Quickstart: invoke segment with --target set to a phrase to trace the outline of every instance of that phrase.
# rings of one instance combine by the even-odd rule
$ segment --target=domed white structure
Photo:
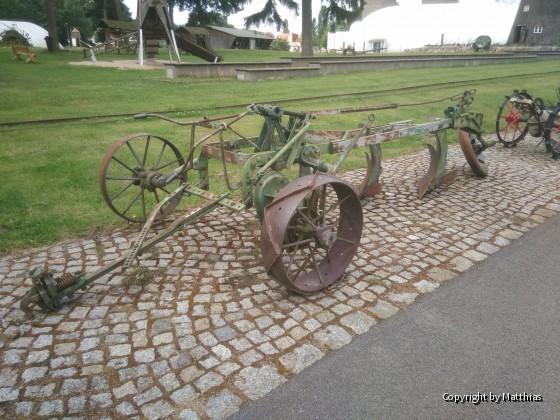
[[[329,33],[328,49],[339,49],[352,46],[358,51],[380,50],[390,52],[401,52],[407,49],[418,48],[428,45],[447,44],[459,43],[464,44],[472,43],[479,35],[489,35],[494,43],[506,43],[510,31],[518,8],[517,4],[512,2],[504,3],[493,0],[461,0],[455,4],[422,4],[421,0],[399,0],[399,5],[378,10],[367,16],[361,21],[353,24],[348,32]]]
[[[35,24],[29,22],[13,21],[0,20],[0,34],[1,34],[8,30],[14,30],[21,34],[25,37],[32,47],[43,48],[47,48],[47,45],[45,39],[48,35],[47,30]],[[62,48],[62,45],[59,46]]]

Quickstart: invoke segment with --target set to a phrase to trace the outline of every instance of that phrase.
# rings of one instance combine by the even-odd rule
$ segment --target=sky
[[[238,29],[244,29],[244,22],[243,18],[248,16],[262,9],[262,6],[266,0],[253,0],[250,4],[245,7],[244,11],[228,17],[228,22]],[[290,32],[295,33],[301,33],[301,12],[298,17],[280,6],[279,9],[281,15],[284,19],[288,19]],[[474,8],[482,8],[486,5],[494,3],[496,0],[460,0],[460,3],[464,3],[470,5]],[[188,15],[186,12],[181,12],[175,10],[174,15],[175,25],[181,25],[187,23]],[[131,12],[134,19],[136,15],[137,5],[137,0],[123,0]],[[317,16],[321,6],[321,0],[312,0],[312,7],[313,17]],[[401,6],[417,5],[421,5],[421,0],[397,0]],[[253,29],[258,29],[259,31],[276,33],[276,27],[263,26],[258,28],[250,28]],[[520,0],[500,0],[509,3],[518,3]],[[476,22],[468,22],[469,25],[476,25]]]
[[[253,0],[242,12],[228,16],[228,22],[238,29],[244,29],[244,18],[261,10],[266,0]],[[288,19],[290,32],[295,33],[301,33],[301,9],[299,16],[296,16],[291,12],[281,6],[279,6],[279,12],[284,19]],[[184,12],[179,12],[177,8],[174,12],[174,20],[176,25],[181,25],[186,23],[188,19],[188,13]],[[137,0],[124,0],[124,2],[130,10],[134,19],[136,16]],[[312,0],[312,6],[313,16],[317,16],[321,6],[321,0]],[[275,27],[264,26],[250,29],[257,29],[263,32],[270,32],[275,33],[277,32]]]

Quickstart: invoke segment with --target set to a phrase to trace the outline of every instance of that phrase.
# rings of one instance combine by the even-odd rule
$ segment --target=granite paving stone
[[[485,152],[492,175],[482,180],[472,175],[458,146],[450,145],[447,166],[459,170],[454,183],[431,191],[421,200],[417,198],[415,180],[428,168],[428,152],[416,153],[383,161],[383,192],[376,197],[363,199],[364,225],[360,248],[341,281],[323,291],[304,297],[291,293],[268,278],[259,256],[260,228],[253,209],[239,214],[223,208],[187,227],[140,257],[140,264],[155,274],[147,285],[126,285],[119,270],[96,281],[87,292],[78,291],[57,313],[37,312],[34,319],[26,319],[18,304],[32,283],[26,274],[37,265],[49,264],[57,276],[66,270],[91,272],[127,253],[139,230],[131,226],[90,238],[76,238],[37,250],[32,249],[0,257],[0,402],[1,418],[37,417],[56,418],[98,418],[102,414],[132,418],[222,419],[273,389],[299,372],[429,293],[436,293],[439,286],[521,238],[524,234],[560,211],[560,193],[548,181],[558,176],[558,164],[536,146],[538,140],[528,137],[513,150],[497,146]],[[340,176],[355,184],[360,183],[363,170],[346,172]]]

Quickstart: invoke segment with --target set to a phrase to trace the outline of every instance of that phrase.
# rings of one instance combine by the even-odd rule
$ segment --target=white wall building
[[[460,0],[455,4],[422,4],[422,0],[399,0],[399,5],[380,9],[367,16],[361,21],[354,23],[348,32],[329,33],[327,48],[339,50],[353,46],[356,51],[382,50],[388,52],[401,52],[407,49],[418,48],[428,45],[439,45],[443,40],[444,44],[470,44],[480,35],[489,35],[494,43],[506,43],[510,31],[518,8],[518,1],[497,2],[493,0]]]

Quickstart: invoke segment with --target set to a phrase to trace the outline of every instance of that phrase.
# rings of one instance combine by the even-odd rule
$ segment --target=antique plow
[[[475,92],[471,90],[449,98],[457,102],[445,110],[444,117],[421,125],[406,121],[374,126],[372,115],[358,130],[342,131],[314,131],[310,129],[313,119],[328,115],[351,112],[364,112],[399,107],[395,104],[314,112],[292,112],[273,105],[250,105],[244,113],[217,118],[183,122],[152,114],[139,114],[136,118],[156,117],[176,124],[190,127],[190,143],[185,155],[170,141],[162,137],[145,133],[130,135],[116,142],[104,157],[99,172],[99,182],[103,198],[111,210],[128,221],[144,224],[129,253],[91,274],[65,274],[57,278],[48,267],[36,268],[30,272],[33,286],[21,302],[21,309],[29,316],[34,305],[50,310],[57,309],[78,290],[84,290],[94,281],[120,267],[129,268],[138,256],[184,227],[195,222],[220,206],[239,212],[254,207],[262,225],[260,248],[264,265],[270,277],[290,290],[304,294],[324,289],[339,280],[356,253],[360,242],[363,219],[360,197],[375,195],[381,191],[381,143],[421,133],[434,133],[437,146],[429,145],[430,165],[425,175],[418,180],[418,192],[421,197],[430,189],[451,181],[457,170],[446,171],[447,129],[458,129],[461,148],[474,174],[484,177],[489,169],[481,152],[492,145],[481,138],[482,114],[468,111]],[[352,149],[368,147],[366,174],[360,186],[355,187],[334,176]],[[147,240],[147,236],[155,222],[169,215],[185,197],[197,200],[198,206],[175,219],[170,226]],[[220,194],[209,191],[211,159],[219,159],[226,191]],[[255,116],[265,119],[259,134],[251,137],[241,133],[239,121]],[[326,159],[327,155],[339,155],[334,159]]]

